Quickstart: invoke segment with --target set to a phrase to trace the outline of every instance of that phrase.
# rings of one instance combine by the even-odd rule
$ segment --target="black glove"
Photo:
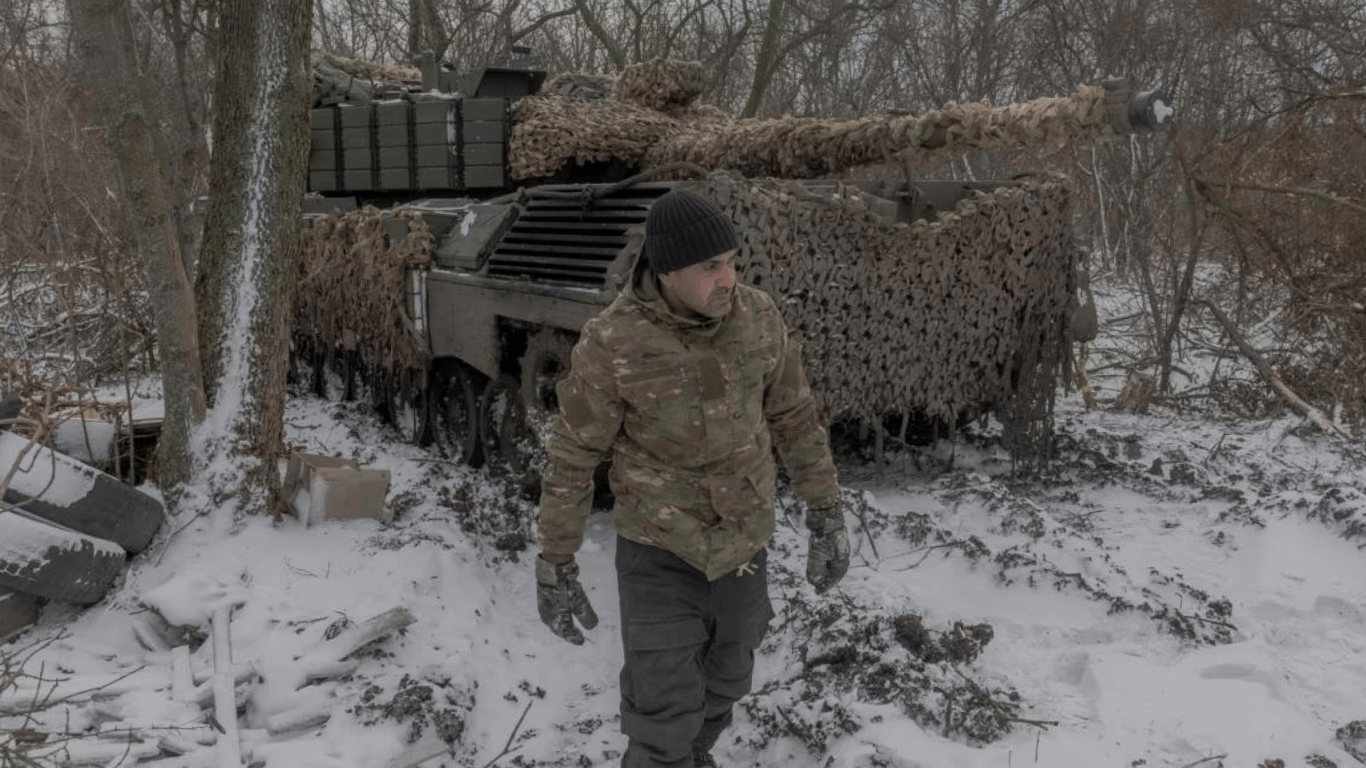
[[[555,634],[576,645],[584,644],[584,637],[574,622],[575,617],[585,629],[592,629],[598,624],[598,619],[578,579],[579,568],[573,560],[563,564],[552,563],[538,556],[536,561],[537,603],[540,618]]]
[[[823,593],[840,581],[847,572],[849,564],[849,543],[843,514],[840,508],[836,507],[808,509],[806,523],[810,532],[807,571],[807,579],[816,589],[817,593]]]

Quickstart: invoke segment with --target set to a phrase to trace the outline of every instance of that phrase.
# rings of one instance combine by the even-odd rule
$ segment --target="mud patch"
[[[365,688],[358,701],[350,710],[360,724],[371,727],[387,720],[406,725],[405,741],[410,744],[416,743],[429,733],[453,748],[464,736],[467,717],[474,707],[475,699],[473,689],[453,684],[450,678],[435,676],[425,676],[420,679],[405,673],[391,694],[380,684],[372,683]]]

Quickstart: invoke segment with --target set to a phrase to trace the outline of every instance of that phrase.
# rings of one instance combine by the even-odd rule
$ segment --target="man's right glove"
[[[541,619],[555,634],[576,645],[585,643],[583,635],[574,622],[575,617],[585,629],[592,629],[598,624],[598,619],[578,579],[578,566],[572,559],[562,564],[555,564],[538,555],[536,563],[537,597],[538,611]]]
[[[849,562],[849,542],[841,506],[826,508],[808,509],[806,523],[810,532],[807,571],[807,578],[819,594],[824,592],[841,580],[848,570]]]

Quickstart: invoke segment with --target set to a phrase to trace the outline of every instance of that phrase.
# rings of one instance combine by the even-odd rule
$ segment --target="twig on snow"
[[[513,743],[527,715],[535,700],[534,698],[529,698],[527,704],[517,722],[509,735],[508,739],[501,752],[484,765],[483,768],[490,768],[501,759],[506,756],[519,749],[522,745],[513,746]]]
[[[1222,760],[1229,756],[1226,754],[1221,754],[1221,755],[1206,757],[1180,767],[1181,768],[1193,768],[1202,764]]]

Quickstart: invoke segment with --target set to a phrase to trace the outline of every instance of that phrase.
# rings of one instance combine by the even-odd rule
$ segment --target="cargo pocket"
[[[751,610],[730,612],[718,623],[715,640],[709,650],[704,667],[708,691],[708,710],[713,713],[724,711],[735,701],[751,691],[754,655],[767,633],[769,623],[775,614],[766,593],[750,603]],[[760,580],[753,575],[741,578]]]
[[[688,455],[703,438],[703,413],[699,394],[698,375],[691,362],[685,362],[624,374],[618,379],[619,393],[628,406],[623,416],[623,425],[628,435],[640,445],[650,447],[655,454],[667,456],[677,453],[680,445],[687,449],[682,455]]]
[[[702,674],[701,653],[709,637],[700,618],[690,617],[681,619],[628,623],[624,635],[624,665],[621,677],[622,711],[622,732],[629,737],[655,746],[687,745],[701,723],[706,687]]]

